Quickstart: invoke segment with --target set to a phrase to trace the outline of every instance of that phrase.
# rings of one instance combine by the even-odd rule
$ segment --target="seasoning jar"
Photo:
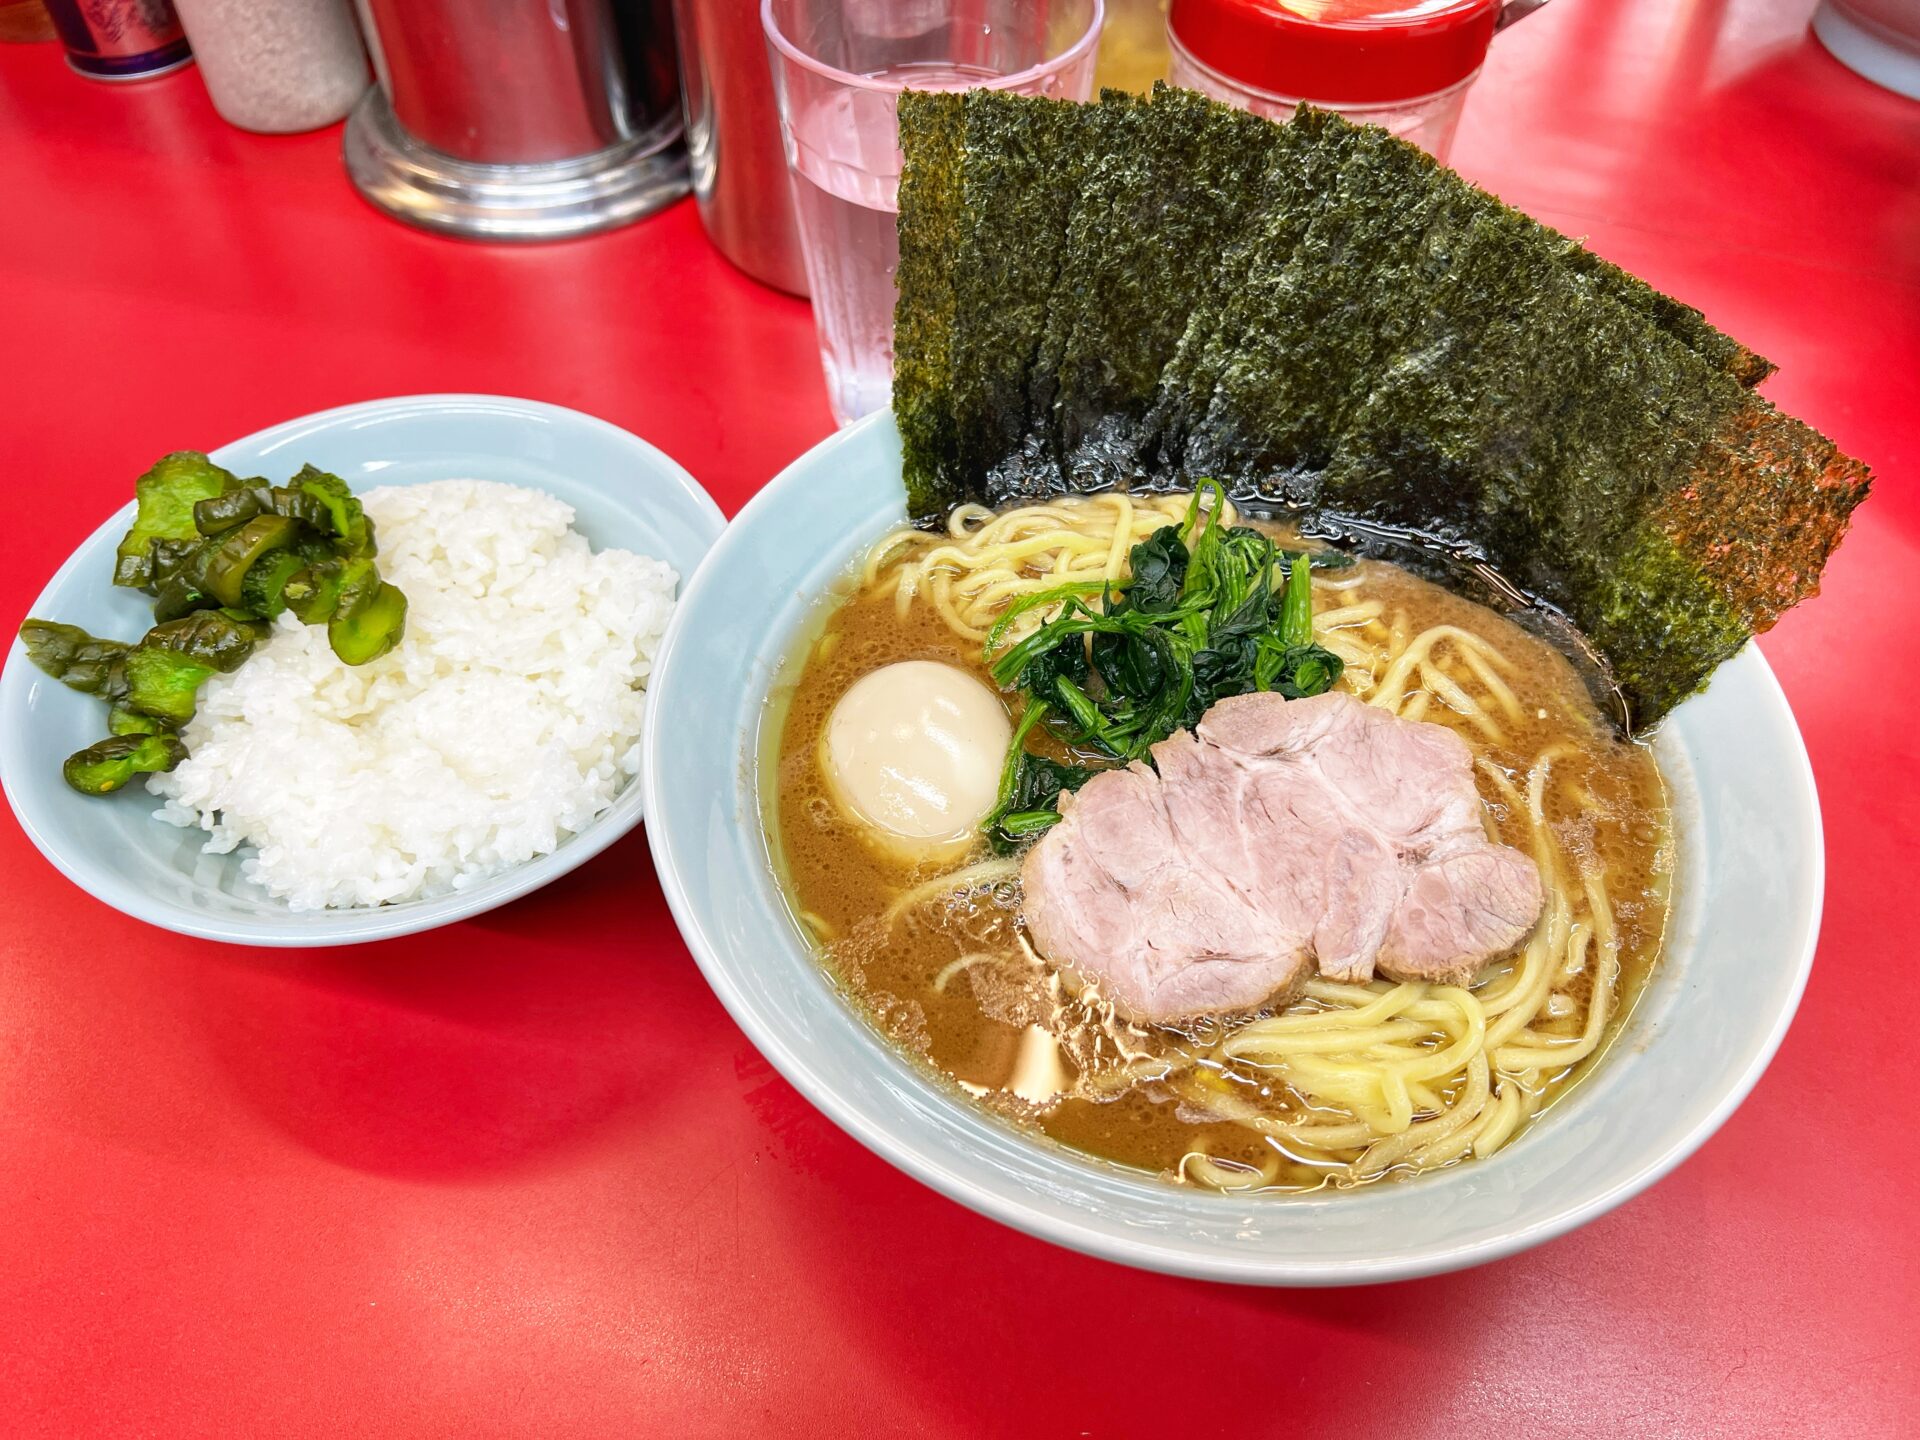
[[[1266,117],[1285,120],[1303,100],[1361,122],[1377,124],[1446,160],[1468,88],[1481,68],[1500,13],[1500,0],[1172,0],[1168,21],[1171,82]]]
[[[175,0],[214,106],[225,120],[242,129],[266,133],[290,133],[320,128],[343,118],[367,88],[371,76],[349,0]]]

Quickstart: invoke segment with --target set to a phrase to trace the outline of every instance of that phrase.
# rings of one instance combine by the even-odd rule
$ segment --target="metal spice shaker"
[[[674,0],[673,10],[681,60],[681,87],[693,184],[704,226],[715,245],[733,264],[760,281],[798,296],[808,295],[758,0]]]
[[[320,128],[343,118],[365,91],[371,78],[357,26],[346,0],[174,0],[215,107],[225,120],[242,129],[266,133],[290,133]]]
[[[357,0],[378,84],[356,108],[345,131],[344,150],[349,176],[368,201],[404,221],[446,233],[493,240],[545,240],[581,235],[627,223],[686,193],[687,175],[671,22],[665,0]]]

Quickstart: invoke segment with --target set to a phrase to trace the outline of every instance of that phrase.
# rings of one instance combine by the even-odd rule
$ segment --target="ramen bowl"
[[[1764,659],[1751,645],[1664,723],[1652,745],[1671,794],[1678,870],[1665,954],[1607,1055],[1544,1115],[1495,1155],[1412,1178],[1301,1194],[1229,1194],[1182,1186],[1073,1152],[994,1118],[895,1049],[832,983],[786,902],[762,821],[761,760],[779,713],[770,700],[825,597],[870,542],[903,517],[899,440],[890,415],[879,414],[829,439],[777,476],[732,523],[683,597],[658,657],[643,748],[649,840],[673,914],[715,993],[769,1061],[830,1118],[877,1154],[952,1199],[1025,1232],[1115,1262],[1187,1276],[1266,1285],[1335,1285],[1408,1279],[1486,1263],[1566,1233],[1635,1195],[1676,1167],[1715,1131],[1758,1081],[1791,1020],[1811,964],[1823,885],[1823,850],[1813,779],[1793,717]]]

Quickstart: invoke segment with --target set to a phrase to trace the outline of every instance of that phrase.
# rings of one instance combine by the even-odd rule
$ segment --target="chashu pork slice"
[[[1440,725],[1402,720],[1337,692],[1297,701],[1260,693],[1220,700],[1193,733],[1179,732],[1153,748],[1154,763],[1103,773],[1060,801],[1063,818],[1030,849],[1023,863],[1024,919],[1035,948],[1053,964],[1097,988],[1129,1019],[1160,1023],[1249,1010],[1291,998],[1313,971],[1346,982],[1388,977],[1464,983],[1530,934],[1543,904],[1539,875],[1531,858],[1488,839],[1466,742]]]

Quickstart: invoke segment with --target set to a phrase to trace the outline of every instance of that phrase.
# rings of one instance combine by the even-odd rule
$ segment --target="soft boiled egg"
[[[894,843],[929,849],[967,841],[995,803],[1000,773],[1011,738],[1011,725],[1003,702],[979,680],[952,665],[931,661],[906,661],[886,665],[859,678],[838,701],[829,718],[821,741],[821,765],[835,798],[849,815]]]

